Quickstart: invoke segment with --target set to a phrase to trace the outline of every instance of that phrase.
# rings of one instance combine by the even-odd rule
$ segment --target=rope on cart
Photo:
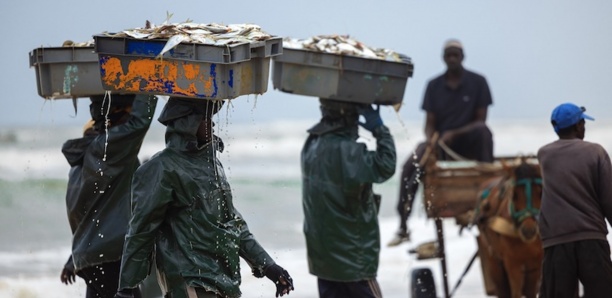
[[[457,153],[453,150],[441,140],[438,140],[438,144],[441,149],[448,155],[452,158],[457,161],[470,161],[476,164],[474,170],[478,170],[484,172],[496,172],[502,170],[504,167],[494,163],[484,162],[469,159]]]

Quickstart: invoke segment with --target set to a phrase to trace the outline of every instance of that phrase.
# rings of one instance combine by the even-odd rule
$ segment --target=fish
[[[185,35],[181,34],[177,34],[179,35],[174,35],[168,39],[168,40],[164,47],[161,51],[157,56],[156,58],[160,58],[164,55],[163,54],[169,51],[173,48],[175,47],[182,42],[189,39],[189,37]]]
[[[283,38],[283,47],[290,49],[299,49],[332,54],[354,56],[372,59],[378,59],[395,62],[411,63],[410,57],[396,52],[392,50],[383,48],[375,48],[368,46],[361,42],[347,35],[317,35],[304,39],[300,39],[289,37]]]
[[[62,47],[90,47],[94,45],[94,41],[93,39],[88,41],[82,42],[75,42],[71,40],[66,40],[62,43]]]
[[[181,43],[188,43],[203,44],[217,46],[224,46],[236,44],[251,43],[268,40],[275,37],[262,30],[261,26],[254,24],[234,24],[224,25],[216,23],[196,23],[189,20],[181,23],[170,23],[171,14],[167,12],[167,19],[160,25],[156,25],[147,20],[143,28],[137,28],[127,29],[114,33],[105,32],[103,35],[111,37],[126,37],[145,40],[158,40],[162,39],[167,40],[165,45],[161,52],[156,57],[161,58],[163,54],[169,51]]]

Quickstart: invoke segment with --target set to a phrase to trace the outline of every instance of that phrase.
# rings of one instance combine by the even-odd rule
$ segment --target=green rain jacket
[[[62,151],[71,167],[66,198],[68,217],[73,235],[72,256],[76,271],[103,263],[112,262],[121,260],[122,249],[130,215],[130,188],[132,176],[140,164],[137,156],[147,131],[150,126],[158,98],[153,96],[137,95],[134,100],[130,118],[126,123],[109,128],[107,133],[70,140],[64,143]]]
[[[343,282],[353,282],[376,277],[379,262],[380,238],[377,214],[379,206],[378,197],[372,190],[372,183],[382,183],[394,175],[396,164],[396,155],[394,141],[387,127],[381,125],[373,131],[373,135],[377,140],[377,151],[368,151],[365,144],[357,143],[358,134],[356,125],[318,135],[311,133],[304,146],[301,155],[301,161],[303,185],[303,208],[305,216],[303,230],[306,238],[308,261],[310,273],[322,279]]]
[[[132,216],[125,245],[119,284],[119,289],[134,288],[149,274],[152,258],[156,261],[162,292],[168,292],[171,298],[187,297],[186,287],[201,288],[225,297],[240,297],[240,257],[244,258],[251,267],[255,276],[263,277],[265,268],[275,263],[251,234],[246,223],[233,204],[231,190],[221,163],[216,156],[216,151],[222,151],[224,145],[217,137],[211,142],[200,147],[195,136],[202,116],[193,114],[170,122],[166,134],[166,148],[140,167],[134,176],[132,196]]]

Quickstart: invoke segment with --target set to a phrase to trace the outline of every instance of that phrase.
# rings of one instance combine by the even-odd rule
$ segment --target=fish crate
[[[408,78],[413,75],[413,64],[409,62],[395,62],[378,59],[363,58],[359,57],[285,48],[282,55],[273,58],[273,67],[272,72],[274,89],[278,89],[283,92],[351,102],[371,104],[392,105],[402,102]]]
[[[73,98],[86,97],[105,94],[101,81],[98,63],[98,58],[93,46],[86,47],[42,47],[34,49],[29,53],[30,67],[35,68],[38,95],[46,99],[66,99]]]
[[[120,38],[95,35],[95,50],[98,55],[102,85],[106,90],[130,93],[140,93],[206,99],[231,99],[241,95],[266,93],[267,89],[271,57],[282,54],[282,38],[274,38],[264,41],[222,46],[188,43],[182,43],[158,57],[168,40],[145,40],[121,37]]]

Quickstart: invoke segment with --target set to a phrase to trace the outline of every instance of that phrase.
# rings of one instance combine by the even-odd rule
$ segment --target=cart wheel
[[[418,268],[413,270],[412,269],[411,284],[411,298],[436,298],[436,290],[435,283],[432,272],[429,268]]]

